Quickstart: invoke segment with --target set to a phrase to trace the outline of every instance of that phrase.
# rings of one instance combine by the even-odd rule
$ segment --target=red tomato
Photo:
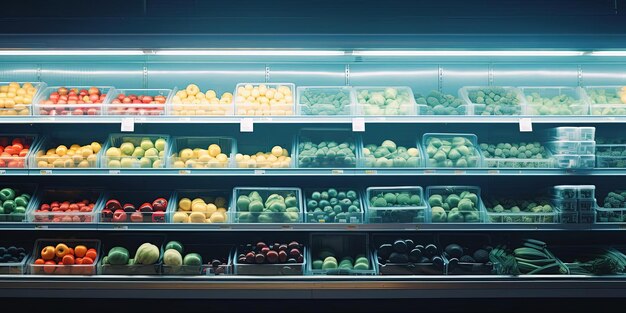
[[[89,94],[87,90],[83,89],[81,91],[80,89],[79,95],[82,97],[87,96]]]
[[[90,87],[92,88],[89,88],[88,94],[91,95],[96,94],[100,94],[100,90],[99,89],[95,87]]]
[[[154,99],[150,96],[143,96],[141,99],[141,100],[144,104],[148,104],[152,102],[153,100]]]
[[[89,100],[92,102],[94,102],[99,100],[99,96],[96,94],[92,94],[89,96]]]
[[[58,89],[58,91],[59,95],[64,96],[62,95],[67,95],[68,93],[68,89],[64,87],[62,87]]]

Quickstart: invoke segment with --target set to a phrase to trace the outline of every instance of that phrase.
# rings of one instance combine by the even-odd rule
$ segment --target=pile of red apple
[[[237,262],[243,264],[264,264],[287,263],[302,263],[304,259],[303,250],[303,246],[295,241],[293,241],[288,244],[282,243],[276,243],[269,245],[263,242],[259,242],[254,245],[250,244],[240,247]]]
[[[87,214],[93,211],[95,204],[89,200],[86,199],[78,202],[64,201],[63,202],[55,201],[48,203],[44,203],[40,205],[39,209],[35,210],[34,218],[35,222],[71,223],[82,223],[92,222],[92,214]]]
[[[112,100],[111,105],[108,110],[109,115],[159,115],[163,114],[166,101],[166,97],[162,95],[151,96],[147,95],[139,95],[131,94],[127,95],[122,93]]]
[[[9,142],[10,138],[6,137],[2,137],[0,140],[0,168],[25,168],[25,158],[28,153],[30,146],[30,141],[25,138],[14,138]]]
[[[96,115],[101,113],[101,105],[104,101],[106,97],[106,93],[103,93],[98,87],[92,87],[88,89],[83,89],[60,87],[49,95],[47,100],[40,104],[40,115]]]
[[[168,202],[165,198],[158,198],[151,203],[146,202],[142,204],[137,208],[133,204],[127,203],[121,206],[121,202],[115,199],[111,199],[107,201],[101,215],[101,222],[107,222],[122,223],[127,222],[142,223],[140,222],[157,223],[165,223],[165,212],[167,208]]]

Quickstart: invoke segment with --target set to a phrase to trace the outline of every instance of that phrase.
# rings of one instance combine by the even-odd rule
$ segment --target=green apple
[[[108,167],[111,168],[120,168],[121,166],[121,162],[118,160],[110,160],[108,163]]]
[[[153,162],[152,167],[155,168],[162,168],[163,166],[163,165],[161,160],[157,160]]]
[[[160,151],[164,151],[166,146],[166,140],[162,138],[158,138],[160,139],[157,139],[154,145],[155,145],[156,149],[158,149]]]
[[[121,144],[120,149],[122,154],[126,155],[130,156],[129,155],[133,154],[133,152],[135,148],[133,144],[129,142],[125,142]]]
[[[154,148],[149,148],[149,149],[145,151],[144,157],[145,157],[149,158],[153,160],[157,158],[158,158],[158,150]]]
[[[140,145],[143,150],[147,151],[152,148],[154,148],[154,146],[153,142],[148,139],[143,139]]]
[[[193,158],[193,150],[187,148],[180,151],[180,158],[184,161],[186,161],[192,158]]]
[[[139,160],[140,167],[143,168],[151,168],[152,166],[152,162],[149,158],[143,157]]]
[[[115,147],[110,147],[112,148],[107,149],[106,153],[106,157],[110,160],[119,160],[121,155],[121,151],[120,149]]]
[[[121,167],[124,168],[131,168],[135,167],[134,164],[135,166],[136,159],[135,159],[131,157],[124,157],[126,158],[122,158],[121,163]]]
[[[134,152],[133,150],[132,156],[135,157],[140,158],[144,156],[145,152],[141,147],[135,147]]]

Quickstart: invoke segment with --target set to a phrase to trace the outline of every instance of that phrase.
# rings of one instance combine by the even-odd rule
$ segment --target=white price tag
[[[340,175],[344,173],[344,171],[339,169],[335,169],[337,170],[333,170],[332,169],[331,174],[336,175]]]
[[[48,175],[52,174],[52,170],[40,170],[40,174],[43,175]]]
[[[191,174],[191,170],[179,170],[179,174],[182,175],[186,175]]]
[[[364,132],[365,130],[365,122],[364,118],[353,118],[352,121],[352,131],[355,132]]]
[[[377,170],[365,170],[365,174],[372,175],[377,175]]]
[[[519,128],[520,132],[531,132],[533,131],[531,118],[520,118],[519,121]]]
[[[35,229],[47,229],[48,227],[48,225],[37,225],[36,224]]]
[[[191,121],[191,118],[189,117],[180,117],[178,120],[182,122],[186,122]]]
[[[121,132],[134,132],[134,118],[122,118],[121,121]]]
[[[109,170],[109,174],[112,175],[116,175],[120,174],[120,170]]]
[[[128,228],[128,226],[126,225],[115,225],[114,224],[113,229],[118,230],[127,230]]]
[[[254,125],[253,120],[254,119],[248,118],[242,118],[240,124],[240,132],[253,132]]]
[[[6,170],[0,170],[0,175],[2,175],[6,174]]]
[[[254,174],[257,175],[261,175],[265,174],[265,170],[260,169],[256,169],[255,171],[254,169]]]

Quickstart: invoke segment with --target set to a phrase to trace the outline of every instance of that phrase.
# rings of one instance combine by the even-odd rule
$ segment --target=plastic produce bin
[[[484,222],[484,205],[480,195],[481,191],[480,187],[474,186],[428,186],[426,189],[426,196],[425,198],[428,204],[428,211],[427,215],[430,215],[430,219],[432,223],[479,223]],[[455,194],[461,198],[460,195],[465,192],[475,194],[477,199],[472,211],[459,211],[460,213],[453,215],[455,219],[451,219],[452,207],[447,210],[443,207],[444,212],[439,211],[435,212],[433,208],[438,206],[431,201],[431,196],[436,195],[441,195],[443,199],[441,203],[446,203],[447,197],[453,194]]]
[[[433,90],[429,92],[419,93],[414,93],[414,98],[417,105],[417,110],[419,115],[468,115],[468,107],[464,100],[456,95],[459,93],[456,91],[452,94],[441,93],[437,90]]]
[[[355,115],[356,115],[356,107],[353,102],[352,96],[351,87],[341,86],[308,86],[297,88],[297,111],[298,115],[318,116]]]
[[[548,157],[540,159],[534,158],[488,158],[483,155],[482,164],[484,167],[491,168],[555,168],[557,164],[555,160],[549,150],[546,151]]]
[[[234,223],[301,223],[303,219],[303,207],[300,188],[286,187],[236,187],[233,191],[233,199],[235,208],[234,213]],[[257,192],[261,199],[261,204],[251,208],[254,200],[244,200],[253,192]],[[284,198],[285,201],[276,203],[270,203],[269,207],[265,207],[268,198],[273,195],[278,195]],[[290,196],[294,198],[287,203]]]
[[[596,159],[598,168],[626,168],[626,144],[596,144]]]
[[[261,276],[300,276],[304,274],[308,261],[306,257],[307,253],[307,249],[305,245],[302,252],[303,256],[302,262],[292,263],[277,263],[271,264],[267,263],[259,264],[238,263],[237,256],[243,251],[241,246],[236,252],[233,258],[235,269],[235,274],[238,275]]]
[[[424,154],[419,144],[414,138],[401,138],[401,141],[394,138],[384,137],[384,134],[378,134],[366,133],[363,137],[362,144],[360,148],[361,156],[358,161],[359,167],[364,168],[414,168],[423,167]]]
[[[595,127],[576,127],[565,126],[553,128],[549,130],[549,137],[554,141],[595,141]]]
[[[355,168],[357,165],[357,160],[360,156],[359,145],[359,137],[350,130],[346,129],[341,129],[325,128],[323,129],[302,129],[299,133],[296,145],[295,157],[298,168]]]
[[[412,91],[410,87],[402,86],[391,86],[387,87],[377,86],[369,86],[365,87],[353,87],[353,96],[357,104],[357,114],[368,116],[396,116],[417,115],[416,105]]]
[[[461,258],[457,258],[458,262],[451,262],[452,257],[445,252],[442,253],[445,263],[446,275],[488,275],[495,274],[496,270],[493,263],[488,260],[488,248],[492,246],[491,236],[488,235],[464,233],[466,234],[440,234],[438,240],[441,250],[445,251],[446,247],[451,244],[456,244],[462,247],[463,251],[463,255]],[[477,257],[484,257],[486,251],[487,262],[481,262],[474,260],[474,262],[468,262],[463,256],[469,256],[474,259]],[[479,253],[478,250],[484,250]],[[483,253],[483,255],[476,254]]]
[[[35,243],[32,257],[29,261],[29,274],[34,275],[96,275],[96,264],[101,260],[102,256],[101,244],[100,240],[92,239],[38,239]],[[81,245],[85,245],[88,249],[92,248],[96,249],[97,256],[93,264],[56,265],[40,264],[34,264],[36,259],[40,258],[42,249],[47,246],[56,246],[61,243],[65,244],[71,248]]]
[[[561,211],[560,216],[561,223],[566,224],[575,224],[579,223],[579,212],[575,211]]]
[[[399,234],[395,235],[387,235],[377,234],[372,237],[373,243],[372,251],[378,272],[381,275],[443,275],[445,271],[445,267],[441,249],[435,237],[431,235],[414,235],[408,236]],[[379,248],[384,244],[393,244],[396,239],[410,239],[417,245],[425,247],[431,244],[437,246],[437,251],[434,255],[441,258],[443,262],[439,266],[430,261],[426,262],[417,262],[399,263],[385,262]]]
[[[364,222],[364,216],[365,206],[363,202],[363,197],[359,189],[347,189],[341,188],[337,189],[331,188],[312,188],[304,190],[305,200],[306,223],[342,223],[359,224]]]
[[[427,133],[423,135],[422,146],[424,151],[425,165],[428,168],[437,168],[441,167],[448,168],[480,167],[481,156],[476,135],[472,134],[442,133]],[[449,145],[451,150],[446,152]]]
[[[295,99],[296,101],[296,89],[294,83],[238,83],[234,92],[235,115],[240,116],[285,116],[293,115],[296,110]],[[260,94],[256,95],[257,91]],[[253,88],[258,87],[258,89]]]
[[[552,156],[556,159],[558,168],[595,168],[595,155],[588,155],[584,156],[571,154],[557,154]]]
[[[40,143],[40,139],[37,135],[29,134],[4,134],[0,136],[0,146],[6,147],[0,154],[6,153],[11,155],[11,156],[5,155],[0,158],[0,169],[6,168],[13,169],[22,169],[32,167],[33,165],[31,158]],[[14,150],[13,145],[14,140],[17,145],[21,142],[23,149],[19,150]],[[29,147],[26,153],[22,152],[26,145]],[[10,145],[11,147],[9,151],[4,151],[8,149]],[[21,151],[22,155],[19,154]]]
[[[256,136],[245,141],[240,139],[236,143],[236,147],[234,161],[234,165],[238,168],[291,168],[295,167],[294,155],[295,153],[295,140],[293,136],[281,136],[277,140],[274,135],[270,136]],[[257,155],[260,151],[262,158]]]
[[[102,149],[104,151],[101,157],[101,167],[106,168],[164,168],[166,163],[169,152],[170,137],[167,135],[149,134],[151,135],[135,134],[111,134]],[[125,143],[132,143],[134,150],[132,153],[134,154],[138,147],[145,151],[142,154],[140,152],[134,156],[108,155],[107,153],[110,147],[120,148]],[[143,146],[149,149],[141,148],[143,140],[148,139],[152,144]]]
[[[525,115],[588,115],[589,109],[582,95],[582,88],[578,87],[519,87],[524,97]]]
[[[2,190],[6,188],[12,189],[16,194],[12,197],[8,197],[0,195],[0,199],[2,211],[0,214],[0,223],[7,222],[13,223],[18,222],[25,222],[26,220],[27,213],[32,203],[36,201],[35,197],[37,192],[37,185],[33,184],[1,184],[0,187]],[[28,195],[28,203],[20,209],[16,209],[21,206],[16,203],[17,197],[23,196],[24,194]],[[11,201],[7,205],[7,200]]]
[[[4,257],[4,255],[9,255],[13,257],[19,258],[20,254],[23,253],[22,261],[15,262],[11,262],[9,258],[9,260],[2,260],[5,261],[10,261],[5,263],[0,263],[0,275],[22,275],[27,272],[27,268],[26,264],[30,261],[31,255],[30,248],[28,247],[32,246],[32,242],[28,242],[21,240],[14,241],[6,239],[0,242],[0,246],[5,248],[4,254],[0,255],[0,258]]]
[[[626,208],[607,208],[596,206],[595,211],[595,223],[600,224],[622,224],[626,223]]]
[[[233,274],[233,265],[232,261],[233,247],[229,245],[217,245],[194,243],[188,244],[183,242],[184,250],[183,257],[190,253],[197,253],[201,255],[204,264],[198,266],[192,265],[187,265],[175,266],[163,264],[162,267],[162,271],[163,275],[195,275],[209,276],[218,275],[229,275]],[[212,266],[211,262],[215,259],[227,261],[217,266]]]
[[[85,189],[78,187],[57,187],[53,188],[40,189],[35,198],[29,204],[27,215],[28,222],[35,223],[96,223],[98,220],[98,213],[104,205],[104,197],[103,190],[95,189]],[[86,200],[94,204],[90,211],[45,211],[41,210],[42,203],[49,204],[53,202],[58,202],[60,203],[68,201],[72,203],[80,202]],[[75,210],[83,210],[79,206],[75,205]],[[70,204],[70,210],[72,209]]]
[[[366,195],[365,202],[368,219],[368,223],[426,223],[430,222],[430,216],[427,212],[427,205],[425,201],[422,187],[416,186],[403,186],[401,187],[370,187],[366,189]],[[395,204],[390,207],[384,195],[390,193],[395,197],[388,196],[395,199]],[[378,200],[381,203],[376,203],[376,200],[381,198],[386,201]],[[397,200],[402,196],[403,200]],[[408,195],[408,202],[406,198]]]
[[[97,138],[73,133],[71,134],[48,136],[42,138],[37,146],[29,156],[29,160],[30,168],[37,168],[41,169],[48,168],[77,168],[81,169],[88,168],[99,168],[101,164],[101,157],[104,152],[102,148],[105,142],[106,138]],[[45,153],[50,149],[55,149],[54,154],[48,155]],[[62,145],[66,147],[64,151],[57,148]],[[81,146],[74,150],[70,150],[75,145]],[[88,149],[83,149],[87,145],[92,146]],[[73,155],[66,154],[68,151],[72,151]],[[101,149],[94,153],[94,149]],[[58,153],[66,153],[62,156]],[[92,143],[97,143],[97,145],[92,145]]]
[[[33,100],[34,110],[34,116],[67,116],[98,115],[102,115],[104,111],[104,104],[111,99],[114,88],[110,86],[57,86],[53,87],[47,87],[39,92]],[[68,89],[68,91],[75,89],[80,93],[81,91],[88,92],[90,88],[94,87],[99,89],[101,95],[107,94],[101,101],[100,103],[69,104],[71,103],[63,104],[59,103],[55,104],[51,103],[46,103],[52,93],[63,87]],[[76,101],[80,100],[80,95],[78,95]],[[66,102],[72,101],[71,99]]]
[[[223,92],[220,96],[215,89],[209,89],[204,92],[197,87],[191,84],[180,90],[173,88],[171,100],[166,103],[166,115],[179,116],[232,116],[234,113],[234,104],[231,92]],[[190,97],[191,94],[194,98]]]
[[[518,115],[523,114],[523,106],[524,100],[521,91],[517,88],[505,86],[469,86],[460,88],[459,94],[469,106],[471,114],[476,115]]]
[[[579,196],[579,186],[577,185],[558,185],[553,187],[553,192],[554,198],[559,199],[577,199]]]
[[[163,256],[164,252],[163,247],[165,236],[153,235],[132,236],[124,235],[126,236],[119,235],[117,236],[109,236],[103,245],[102,257],[98,263],[98,275],[160,275],[161,271]],[[104,259],[112,248],[117,246],[126,248],[128,250],[130,258],[135,258],[137,249],[144,243],[150,243],[157,246],[160,250],[159,260],[154,264],[135,264],[117,265],[105,264]]]
[[[311,233],[310,238],[311,248],[308,256],[307,265],[307,273],[311,275],[375,275],[376,271],[373,257],[369,248],[369,239],[367,234],[361,233]],[[339,268],[331,269],[314,269],[313,262],[320,260],[320,255],[324,250],[336,253],[334,256],[339,265],[343,258],[348,257],[354,259],[353,264],[358,262],[359,256],[368,260],[368,269],[343,269]]]
[[[578,186],[578,197],[579,199],[583,199],[594,200],[595,198],[595,189],[596,189],[595,185],[582,185]]]
[[[172,196],[168,206],[168,223],[231,223],[231,214],[233,204],[231,202],[232,190],[204,189],[187,189],[183,190],[177,190]],[[205,214],[205,219],[200,222],[201,216],[193,215],[194,219],[191,219],[193,211],[193,201],[196,199],[202,199],[207,206],[207,211]],[[190,211],[181,210],[180,205],[180,201],[184,198],[189,199]],[[215,212],[222,212],[223,219],[219,216],[212,217]],[[214,213],[212,206],[209,210],[209,204],[213,204],[217,209]],[[199,206],[198,210],[202,211],[204,206]]]
[[[15,97],[10,100],[13,100],[7,103],[6,98],[0,109],[0,116],[6,117],[9,116],[29,116],[33,114],[33,104],[37,98],[39,93],[46,88],[46,84],[42,82],[0,82],[0,92],[8,93],[10,87],[17,88],[14,84],[19,84],[19,88],[23,88],[25,84],[29,84],[36,90],[29,92],[27,87],[27,95],[30,99],[30,101],[26,100],[22,97],[22,102],[28,102],[26,103],[16,104]]]
[[[590,110],[592,115],[626,115],[626,97],[623,97],[626,90],[621,86],[588,86],[584,88],[586,100],[590,105]]]
[[[579,207],[578,204],[578,200],[576,199],[554,199],[553,202],[555,207],[556,207],[560,210],[566,212],[577,212]]]
[[[170,89],[115,89],[111,92],[111,96],[106,100],[105,105],[106,109],[104,115],[116,116],[120,115],[133,116],[144,116],[148,115],[152,116],[159,115],[165,115],[166,109],[166,105],[170,103],[173,96],[173,91]],[[132,96],[146,96],[151,97],[144,101],[145,98],[139,99],[140,103],[124,103],[124,99],[122,95],[132,99]]]
[[[596,204],[596,200],[594,199],[581,199],[579,200],[578,201],[578,208],[579,212],[592,212],[595,208]]]
[[[594,223],[595,219],[595,210],[594,210],[590,212],[579,212],[579,223],[584,224],[590,224]]]
[[[550,150],[555,154],[570,154],[587,155],[591,155],[595,154],[596,146],[595,141],[553,141],[547,143]]]
[[[106,224],[115,224],[130,223],[134,224],[145,223],[165,223],[167,216],[172,208],[169,204],[172,200],[172,191],[166,190],[153,190],[147,191],[129,190],[108,191],[104,196],[103,204],[97,213],[99,216],[99,223]],[[117,200],[122,205],[122,209],[127,204],[131,204],[135,210],[129,208],[125,212],[126,218],[116,218],[113,206],[106,205],[111,200]],[[142,208],[142,204],[147,203],[152,204],[157,198],[162,198],[167,200],[165,211],[150,210],[150,208]],[[108,214],[107,209],[112,210],[113,217]],[[135,213],[139,214],[133,215]]]
[[[171,146],[169,149],[168,168],[191,168],[195,169],[220,168],[225,168],[234,167],[236,150],[235,138],[227,137],[173,137]],[[197,152],[194,152],[195,149],[203,149]]]
[[[487,211],[486,213],[487,217],[487,221],[490,223],[517,223],[548,224],[559,223],[559,217],[561,212],[557,204],[552,205],[552,212],[530,212],[526,211],[516,212],[507,212],[499,213]],[[576,200],[569,200],[573,202],[575,206]]]

